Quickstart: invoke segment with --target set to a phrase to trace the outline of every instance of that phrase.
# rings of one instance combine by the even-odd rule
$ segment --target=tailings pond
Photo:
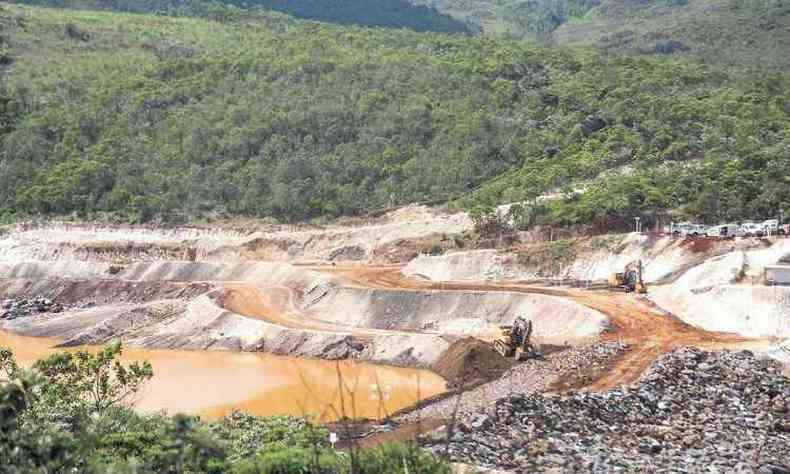
[[[345,416],[379,418],[418,401],[445,391],[446,385],[442,378],[429,371],[391,367],[345,361],[338,362],[277,356],[255,353],[204,351],[151,350],[125,347],[122,356],[123,361],[148,360],[152,365],[155,377],[147,383],[133,406],[143,412],[165,411],[170,414],[181,413],[199,414],[207,418],[217,418],[236,408],[258,415],[314,415],[322,421],[333,421],[341,416],[339,379],[343,385]],[[18,361],[25,366],[62,349],[54,348],[58,340],[20,336],[0,330],[0,346],[12,349]]]

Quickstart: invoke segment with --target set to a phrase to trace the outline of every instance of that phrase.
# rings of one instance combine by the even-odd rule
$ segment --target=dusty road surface
[[[269,322],[289,328],[310,329],[333,332],[347,332],[341,328],[318,320],[305,318],[296,307],[292,290],[281,287],[270,287],[262,288],[254,284],[243,282],[223,282],[221,286],[225,291],[220,302],[224,308],[244,316]]]
[[[656,310],[645,300],[626,294],[603,292],[570,291],[568,296],[581,304],[606,314],[613,326],[613,330],[603,336],[603,340],[619,340],[630,344],[630,350],[606,373],[587,388],[591,390],[603,391],[634,382],[657,357],[680,347],[693,346],[709,349],[740,348],[758,345],[763,342],[728,333],[711,332],[692,326],[669,314]]]

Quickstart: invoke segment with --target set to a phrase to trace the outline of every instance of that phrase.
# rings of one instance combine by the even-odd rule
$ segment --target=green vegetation
[[[406,0],[336,0],[329,2],[322,0],[253,0],[249,2],[239,2],[289,14],[298,18],[316,20],[335,23],[385,27],[408,28],[420,31],[429,31],[453,33],[465,33],[469,31],[465,24],[424,5],[416,5]]]
[[[257,417],[236,412],[217,422],[205,422],[196,417],[135,414],[124,402],[128,394],[136,393],[145,381],[153,375],[147,363],[122,364],[117,360],[122,351],[119,343],[114,343],[95,353],[81,352],[63,352],[39,361],[29,370],[19,369],[11,351],[0,347],[0,456],[3,472],[160,473],[234,473],[257,474],[313,473],[401,473],[450,474],[449,466],[411,444],[384,445],[379,448],[339,453],[329,448],[327,430],[303,419],[290,417]]]
[[[581,19],[563,24],[554,31],[551,38],[556,44],[571,45],[593,45],[609,51],[664,55],[679,55],[691,57],[700,62],[735,67],[746,67],[756,70],[787,70],[790,64],[790,4],[783,0],[666,0],[650,2],[637,2],[626,0],[608,0]]]
[[[378,30],[303,22],[279,15],[230,9],[216,20],[4,6],[0,12],[3,46],[9,59],[2,76],[2,160],[0,164],[0,220],[43,214],[140,222],[156,219],[174,222],[239,215],[291,221],[353,214],[416,201],[457,200],[470,207],[522,201],[521,228],[539,224],[629,225],[634,215],[642,215],[647,225],[664,214],[699,217],[709,222],[774,215],[778,206],[790,204],[790,74],[766,71],[759,77],[679,59],[615,56],[593,51],[543,48],[521,42],[383,29]],[[550,192],[555,199],[537,199]]]
[[[159,15],[201,17],[218,20],[236,17],[247,11],[258,9],[282,12],[297,18],[344,24],[353,24],[378,27],[409,28],[418,31],[431,31],[451,33],[469,33],[465,24],[424,5],[417,5],[404,0],[334,0],[330,2],[322,0],[224,0],[220,1],[204,0],[120,0],[17,0],[12,3],[70,9],[99,10],[140,13],[151,13]]]
[[[703,62],[734,66],[745,66],[762,69],[770,68],[778,70],[790,66],[790,4],[783,0],[660,0],[646,1],[624,0],[412,0],[417,3],[436,5],[438,10],[480,29],[484,34],[496,37],[530,38],[557,45],[596,46],[609,51],[656,55],[676,55],[689,56]]]
[[[431,6],[467,24],[469,29],[496,37],[527,38],[557,45],[596,46],[609,51],[656,55],[684,55],[702,62],[733,66],[746,66],[757,69],[769,68],[779,70],[790,66],[790,4],[783,0],[661,0],[645,1],[623,0],[409,0],[414,4]],[[436,26],[424,28],[435,31],[457,31],[438,28],[439,22],[433,22]]]
[[[445,33],[474,33],[499,38],[529,39],[556,45],[594,46],[610,51],[654,55],[684,55],[706,63],[776,69],[787,68],[790,64],[790,7],[784,0],[656,0],[650,1],[618,0],[336,0],[329,2],[321,0],[111,0],[15,0],[14,3],[63,8],[133,12],[222,19],[246,15],[251,10],[277,11],[297,18],[344,24],[402,28]]]
[[[553,31],[564,23],[583,16],[593,8],[601,4],[602,0],[411,0],[417,4],[428,4],[434,6],[440,11],[465,22],[471,26],[476,27],[484,34],[501,37],[548,39]]]

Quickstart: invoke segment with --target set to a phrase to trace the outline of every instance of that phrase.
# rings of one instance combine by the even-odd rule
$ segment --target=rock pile
[[[606,342],[558,350],[550,352],[546,346],[540,346],[545,356],[538,359],[531,359],[513,366],[496,379],[470,390],[464,390],[460,395],[444,398],[421,408],[406,413],[397,420],[401,422],[416,422],[424,419],[449,419],[456,411],[462,413],[471,412],[492,406],[495,401],[512,394],[524,394],[545,390],[559,381],[570,384],[588,377],[591,371],[601,370],[613,359],[628,349],[628,345],[620,342]],[[437,372],[448,380],[452,380],[441,372]]]
[[[450,457],[456,460],[522,472],[737,472],[790,473],[786,464],[790,458],[790,379],[783,376],[777,362],[757,358],[749,351],[708,353],[693,349],[683,349],[661,357],[643,377],[640,383],[605,393],[573,393],[563,396],[532,394],[511,396],[499,399],[489,411],[463,414],[449,445]],[[435,441],[428,449],[444,453],[444,442]]]
[[[0,319],[5,319],[12,320],[18,317],[27,316],[35,314],[48,312],[57,313],[64,311],[63,306],[48,298],[38,297],[31,299],[7,299],[2,302]]]

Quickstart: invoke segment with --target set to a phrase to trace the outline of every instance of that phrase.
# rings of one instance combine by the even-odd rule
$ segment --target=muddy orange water
[[[292,414],[317,416],[322,422],[336,420],[342,412],[338,376],[338,367],[345,387],[343,402],[347,416],[377,418],[446,390],[445,380],[430,371],[389,367],[346,361],[337,362],[237,352],[157,350],[124,348],[122,359],[126,361],[147,360],[152,364],[155,376],[146,385],[134,404],[135,408],[145,412],[164,410],[171,414],[179,412],[197,414],[214,419],[236,408],[260,415]],[[55,339],[26,337],[0,331],[0,345],[12,349],[21,365],[29,366],[36,360],[58,351]]]

